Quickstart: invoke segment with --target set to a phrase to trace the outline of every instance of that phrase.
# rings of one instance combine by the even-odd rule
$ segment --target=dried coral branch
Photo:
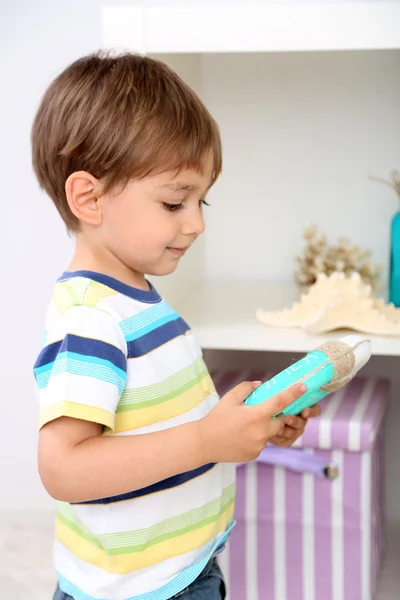
[[[302,286],[307,287],[315,283],[319,274],[324,273],[328,276],[335,272],[341,272],[347,275],[358,273],[364,282],[370,285],[374,291],[380,288],[380,277],[382,273],[382,268],[374,264],[370,258],[370,251],[361,249],[357,246],[353,246],[348,238],[342,236],[336,245],[329,246],[327,237],[318,233],[316,225],[305,228],[303,235],[306,245],[303,255],[295,257],[298,267],[295,273],[295,280]]]

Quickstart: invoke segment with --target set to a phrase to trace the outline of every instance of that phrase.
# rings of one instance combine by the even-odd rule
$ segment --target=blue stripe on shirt
[[[103,341],[71,334],[67,334],[64,339],[48,345],[42,350],[34,366],[35,374],[36,370],[54,361],[59,353],[67,351],[84,356],[96,357],[110,362],[116,367],[126,372],[126,360],[125,356],[121,350],[113,345]]]
[[[127,342],[128,352],[128,358],[138,358],[148,353],[165,344],[175,338],[185,334],[190,329],[187,323],[180,317],[160,326],[155,330],[149,332],[137,339]]]
[[[211,470],[215,465],[215,463],[209,463],[198,468],[187,472],[170,477],[154,484],[134,491],[106,498],[77,503],[73,504],[109,504],[141,497],[176,487],[196,478]]]

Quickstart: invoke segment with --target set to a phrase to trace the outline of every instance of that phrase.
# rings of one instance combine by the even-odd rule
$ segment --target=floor
[[[47,513],[33,512],[28,515],[24,511],[23,515],[15,514],[0,515],[0,594],[1,600],[52,600],[55,588],[55,577],[52,567],[51,558],[53,527],[52,516]]]
[[[53,527],[51,515],[39,513],[33,513],[22,518],[20,514],[14,514],[0,515],[0,594],[1,600],[51,600],[55,585],[55,580],[51,562],[51,552]],[[399,600],[400,578],[399,566],[400,562],[400,525],[390,528],[388,540],[388,554],[381,578],[377,600]]]

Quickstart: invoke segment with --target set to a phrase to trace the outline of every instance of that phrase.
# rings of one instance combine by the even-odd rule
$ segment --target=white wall
[[[299,53],[252,55],[219,55],[203,57],[203,97],[220,124],[224,141],[224,176],[216,186],[207,237],[207,275],[212,278],[277,281],[291,281],[295,267],[294,257],[303,247],[302,228],[315,221],[334,243],[342,235],[347,235],[354,243],[372,251],[373,259],[387,270],[389,254],[389,222],[399,201],[389,188],[369,181],[370,174],[388,177],[391,170],[400,167],[400,51],[378,52]]]
[[[48,199],[39,190],[30,168],[30,128],[35,109],[46,86],[58,71],[81,54],[97,49],[101,45],[100,22],[100,3],[75,0],[64,2],[14,0],[1,3],[0,14],[0,130],[3,138],[0,147],[1,201],[3,220],[0,240],[1,280],[1,398],[2,432],[0,438],[0,507],[41,506],[49,502],[36,473],[36,441],[37,409],[33,389],[32,366],[40,345],[44,313],[54,280],[68,264],[71,248],[71,243],[55,210]]]

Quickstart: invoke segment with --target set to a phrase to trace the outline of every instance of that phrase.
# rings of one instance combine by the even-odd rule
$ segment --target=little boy
[[[178,597],[182,600],[215,600],[225,597],[224,581],[214,556],[220,552],[233,526],[235,487],[235,462],[254,460],[268,442],[288,446],[303,432],[307,417],[319,414],[318,407],[296,418],[269,418],[305,392],[301,385],[283,392],[264,405],[249,408],[242,402],[259,383],[243,382],[220,401],[189,326],[160,296],[145,276],[170,274],[204,229],[203,212],[207,193],[221,172],[221,145],[218,127],[196,94],[167,66],[149,58],[127,53],[119,56],[91,55],[74,62],[55,79],[42,99],[32,129],[33,166],[40,185],[52,199],[77,244],[71,263],[56,283],[47,314],[43,347],[34,366],[40,406],[39,471],[45,488],[57,501],[56,536],[54,559],[59,583],[53,600],[163,600]]]

